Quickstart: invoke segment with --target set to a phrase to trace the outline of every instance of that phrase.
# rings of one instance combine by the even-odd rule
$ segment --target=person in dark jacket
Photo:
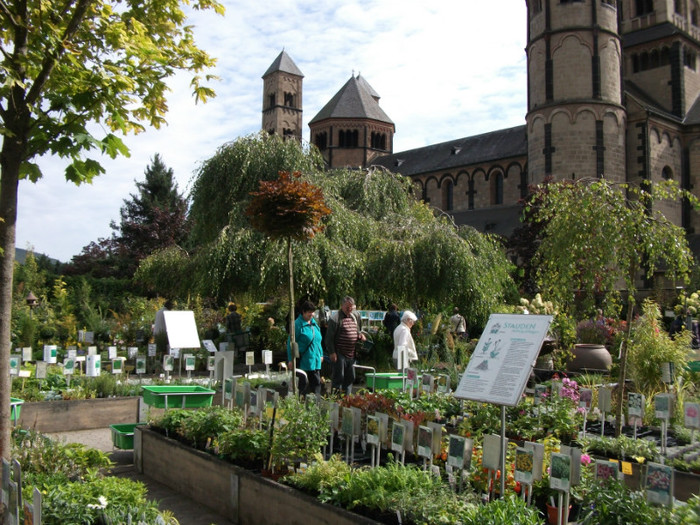
[[[390,304],[388,312],[384,315],[383,324],[387,330],[388,334],[391,336],[393,336],[394,331],[401,321],[397,305],[392,303]]]
[[[333,390],[349,395],[355,379],[354,365],[356,361],[355,350],[357,342],[367,340],[361,330],[361,316],[355,309],[355,300],[348,295],[342,301],[341,308],[330,317],[325,339],[326,346],[333,368],[332,386]]]

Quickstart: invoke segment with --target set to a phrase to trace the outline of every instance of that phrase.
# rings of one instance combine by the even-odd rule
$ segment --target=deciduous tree
[[[65,173],[67,180],[76,183],[90,182],[104,170],[96,159],[87,157],[91,151],[112,156],[129,154],[126,146],[116,134],[142,131],[145,125],[160,126],[168,109],[166,101],[167,79],[180,69],[193,72],[192,86],[197,100],[204,100],[214,93],[201,82],[200,74],[213,64],[213,60],[195,45],[191,26],[185,25],[186,17],[179,1],[164,2],[73,0],[18,0],[0,2],[0,131],[3,141],[0,157],[0,249],[4,250],[0,272],[0,452],[4,458],[10,455],[9,382],[10,321],[18,187],[20,180],[37,181],[42,175],[35,159],[45,154],[55,154],[70,161]],[[215,0],[183,0],[196,9],[224,10]]]
[[[611,183],[604,179],[584,179],[574,182],[550,184],[537,212],[537,218],[545,223],[543,240],[537,252],[538,279],[543,294],[571,311],[577,295],[587,298],[592,308],[594,296],[605,297],[618,293],[618,283],[624,283],[627,302],[627,336],[622,347],[620,362],[616,431],[620,433],[625,381],[627,376],[627,342],[635,305],[638,278],[642,275],[651,278],[658,267],[662,268],[669,279],[686,280],[693,261],[683,228],[672,223],[659,209],[661,202],[679,202],[684,198],[697,204],[696,200],[672,181],[644,182],[642,186]]]

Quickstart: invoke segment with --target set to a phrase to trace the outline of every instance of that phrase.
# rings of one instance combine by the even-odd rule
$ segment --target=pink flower
[[[580,460],[582,465],[586,466],[590,464],[592,460],[591,461],[591,457],[587,454],[582,454]]]

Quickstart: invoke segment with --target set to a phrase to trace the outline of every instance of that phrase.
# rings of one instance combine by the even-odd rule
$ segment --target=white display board
[[[509,406],[516,406],[520,400],[530,374],[553,317],[545,315],[501,314],[492,314],[474,351],[454,395],[458,398]]]
[[[197,330],[195,319],[193,311],[167,311],[163,312],[169,344],[171,348],[200,348],[201,345]]]

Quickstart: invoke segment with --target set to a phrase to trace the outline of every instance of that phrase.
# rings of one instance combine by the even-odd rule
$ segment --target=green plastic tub
[[[134,430],[136,426],[143,425],[146,423],[132,423],[128,424],[116,424],[110,425],[113,447],[125,450],[130,450],[134,448]]]
[[[14,425],[16,424],[20,417],[21,411],[21,406],[24,402],[24,400],[16,398],[11,398],[11,419]]]
[[[403,375],[394,373],[366,373],[365,378],[366,386],[370,388],[381,389],[388,389],[401,390],[403,387]]]
[[[172,386],[142,386],[144,402],[148,405],[157,408],[194,408],[211,406],[215,391],[201,386],[180,385]]]
[[[689,361],[688,364],[688,369],[691,371],[696,372],[700,372],[700,361],[695,360],[697,361]]]

